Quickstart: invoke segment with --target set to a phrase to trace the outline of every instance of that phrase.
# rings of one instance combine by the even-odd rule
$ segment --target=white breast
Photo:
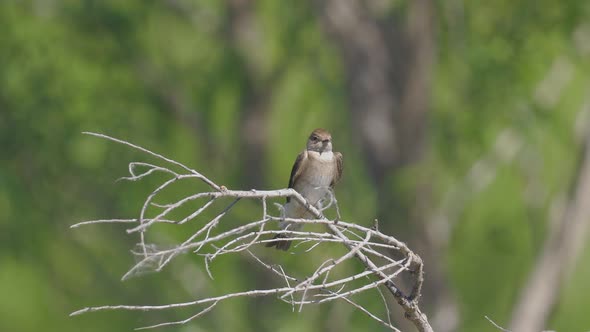
[[[304,171],[300,176],[294,188],[307,199],[310,203],[314,205],[326,195],[334,176],[336,166],[333,153],[331,152],[327,152],[320,154],[318,152],[308,151],[308,162]]]

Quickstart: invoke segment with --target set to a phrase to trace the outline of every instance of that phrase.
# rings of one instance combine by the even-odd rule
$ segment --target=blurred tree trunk
[[[510,327],[511,331],[534,332],[544,330],[548,320],[558,300],[564,282],[573,269],[583,247],[590,224],[588,216],[590,215],[590,205],[586,202],[590,194],[590,133],[586,133],[586,137],[581,153],[582,155],[578,173],[573,182],[571,196],[566,206],[555,221],[551,222],[549,232],[538,259],[525,283],[513,313]]]
[[[367,165],[377,183],[394,169],[421,159],[426,148],[427,117],[434,56],[433,5],[429,0],[410,1],[406,20],[397,21],[392,17],[382,22],[376,19],[368,6],[372,2],[330,0],[317,2],[323,26],[341,49],[344,62],[346,66],[350,109],[354,120],[353,125],[360,135],[357,136],[365,150]]]
[[[240,125],[240,149],[242,165],[247,166],[242,169],[241,179],[245,181],[247,185],[253,188],[258,188],[264,185],[265,179],[261,177],[261,171],[265,158],[267,131],[267,105],[272,92],[263,76],[260,69],[257,65],[257,50],[262,42],[259,29],[256,24],[253,2],[249,0],[229,0],[228,5],[228,25],[227,36],[233,48],[244,71],[243,96],[242,109],[239,113],[241,118]]]
[[[391,207],[396,205],[406,211],[395,211],[408,219],[403,223],[418,225],[411,241],[419,245],[418,253],[424,258],[427,274],[423,299],[429,304],[433,326],[438,331],[451,331],[456,329],[457,315],[456,304],[442,268],[441,253],[437,247],[430,244],[423,228],[431,205],[430,185],[425,181],[419,181],[411,194],[414,199],[403,199],[412,205],[390,204],[395,200],[390,179],[395,172],[421,161],[428,150],[428,117],[435,50],[434,27],[434,3],[428,0],[409,1],[404,13],[395,12],[382,19],[376,18],[376,13],[382,10],[378,1],[336,0],[323,1],[317,0],[315,4],[323,27],[340,49],[346,69],[350,111],[353,119],[351,131],[362,147],[367,167],[379,193],[381,225],[395,234],[400,234],[400,223],[394,225]]]

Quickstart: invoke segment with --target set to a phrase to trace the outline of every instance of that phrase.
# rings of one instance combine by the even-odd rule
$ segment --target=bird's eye
[[[313,141],[317,141],[318,139],[318,137],[316,136],[312,136],[311,139]]]

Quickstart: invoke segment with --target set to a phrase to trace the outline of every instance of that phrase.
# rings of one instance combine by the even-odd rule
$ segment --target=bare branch
[[[202,315],[210,311],[216,306],[218,302],[215,302],[209,306],[196,314],[184,320],[180,321],[171,322],[167,322],[149,326],[138,328],[135,330],[140,330],[149,329],[166,326],[175,325],[180,325],[185,324]]]
[[[300,311],[307,305],[343,300],[390,330],[399,331],[391,322],[385,298],[379,287],[384,286],[404,310],[408,319],[413,322],[419,331],[432,331],[427,319],[418,306],[423,279],[422,260],[402,242],[378,231],[377,227],[370,228],[341,220],[336,198],[333,192],[329,192],[325,202],[319,209],[311,205],[298,193],[292,189],[284,189],[264,191],[252,190],[230,190],[213,182],[198,172],[175,161],[128,142],[101,134],[86,133],[123,144],[156,157],[183,170],[176,172],[166,167],[140,162],[129,163],[129,176],[121,179],[135,181],[143,179],[157,172],[170,177],[146,196],[138,219],[104,219],[81,222],[70,227],[74,228],[85,225],[103,223],[131,223],[135,225],[126,231],[131,234],[139,233],[139,260],[122,278],[126,279],[148,270],[160,271],[180,254],[194,254],[204,256],[204,268],[213,280],[210,266],[218,256],[230,254],[246,254],[254,258],[255,262],[272,272],[282,286],[266,289],[246,290],[187,302],[162,305],[112,305],[89,307],[73,312],[72,316],[88,312],[112,310],[150,311],[209,305],[185,320],[162,323],[141,328],[145,329],[185,324],[213,309],[219,302],[237,297],[274,296]],[[268,242],[277,234],[288,235],[291,240],[304,248],[300,255],[311,255],[315,248],[338,242],[348,248],[346,253],[337,258],[328,258],[308,277],[294,277],[294,271],[287,272],[281,265],[267,264],[255,254],[255,247]],[[155,224],[165,224],[169,227],[178,227],[189,222],[196,224],[196,230],[184,241],[172,247],[146,243],[145,234],[151,233],[151,227]],[[218,231],[217,227],[232,208],[243,198],[261,202],[261,219]],[[157,204],[152,201],[165,188],[178,181],[189,181],[197,179],[209,185],[210,190],[189,195],[175,202],[164,204]],[[315,219],[287,219],[269,214],[267,201],[286,197],[290,197],[305,206]],[[384,301],[384,307],[387,317],[383,320],[352,299],[357,295],[368,290],[376,290]],[[282,220],[304,224],[320,224],[326,226],[327,232],[309,231],[294,231],[287,229],[272,230],[266,225]],[[406,293],[394,285],[394,280],[404,271],[412,271],[416,280],[410,292]],[[187,216],[178,220],[171,219],[172,213],[189,202],[198,201],[202,198],[209,198],[201,206]],[[203,223],[198,217],[207,209],[212,209],[213,203],[224,198],[232,198],[231,202],[211,219]],[[335,268],[355,259],[365,265],[365,270],[349,275],[337,274]],[[328,220],[321,212],[331,207],[337,208],[337,221]],[[162,209],[154,216],[148,216],[149,205]],[[387,255],[392,251],[400,253],[404,258],[398,261]]]
[[[487,320],[495,327],[501,331],[506,332],[511,332],[511,331],[504,328],[500,326],[487,316],[484,316],[486,319]]]

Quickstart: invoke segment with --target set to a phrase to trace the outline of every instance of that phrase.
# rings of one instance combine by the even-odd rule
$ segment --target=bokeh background
[[[21,1],[0,1],[0,331],[129,331],[144,324],[190,317],[191,310],[150,313],[104,312],[69,318],[68,313],[85,306],[107,304],[158,304],[190,300],[232,289],[248,289],[278,282],[243,256],[219,261],[213,269],[217,277],[212,282],[203,271],[202,260],[185,256],[163,272],[120,282],[120,277],[135,262],[130,252],[138,238],[126,234],[122,225],[106,225],[69,229],[69,225],[83,220],[137,216],[142,201],[157,182],[114,182],[126,173],[128,161],[150,159],[120,145],[83,135],[81,131],[95,131],[126,139],[189,165],[230,189],[285,188],[293,160],[314,127],[332,130],[336,149],[345,155],[345,176],[336,189],[344,219],[367,225],[378,217],[382,231],[408,243],[425,260],[426,282],[422,305],[436,331],[495,331],[485,314],[504,327],[514,327],[540,304],[542,328],[560,331],[590,330],[590,248],[586,245],[588,225],[585,150],[590,138],[590,3],[586,0],[552,1],[305,0],[299,1],[254,0],[70,1],[47,0]],[[228,301],[196,321],[165,331],[378,331],[384,328],[343,304],[310,307],[299,314],[272,298]],[[172,243],[185,239],[191,228],[161,230],[160,241]],[[295,255],[272,253],[263,254],[296,270],[305,263]],[[247,222],[256,206],[246,206],[224,222]],[[414,330],[396,312],[394,321],[404,332]],[[190,185],[166,194],[171,196],[192,193]],[[530,294],[549,294],[538,301]],[[367,303],[381,301],[374,293]]]

